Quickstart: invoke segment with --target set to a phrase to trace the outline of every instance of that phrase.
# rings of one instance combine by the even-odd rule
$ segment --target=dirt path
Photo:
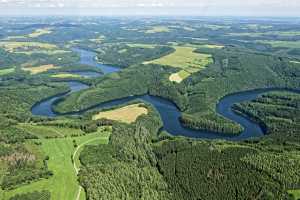
[[[73,167],[75,171],[76,175],[78,175],[80,167],[76,165],[76,163],[75,159],[78,152],[82,147],[91,142],[97,140],[101,139],[101,137],[97,138],[94,138],[87,141],[79,145],[75,150],[72,157],[73,159]],[[80,195],[82,190],[82,186],[81,188],[80,184],[78,190],[75,200],[79,200],[80,199]]]

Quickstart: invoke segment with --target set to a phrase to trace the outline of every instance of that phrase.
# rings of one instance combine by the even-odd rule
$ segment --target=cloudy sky
[[[37,14],[52,15],[56,14],[77,15],[197,15],[204,16],[208,15],[237,16],[300,16],[300,0],[253,0],[249,1],[243,0],[0,0],[0,15],[28,15]]]

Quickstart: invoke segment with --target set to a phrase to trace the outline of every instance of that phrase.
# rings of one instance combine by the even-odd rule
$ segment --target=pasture
[[[16,189],[11,190],[7,191],[0,191],[0,195],[1,199],[7,200],[11,197],[17,194],[23,193],[27,193],[29,191],[39,191],[46,190],[50,191],[51,195],[51,199],[55,200],[62,199],[76,199],[78,191],[79,185],[77,180],[77,176],[75,171],[71,157],[76,149],[74,146],[74,139],[78,146],[82,144],[87,145],[91,140],[92,144],[107,144],[109,138],[110,132],[99,130],[97,133],[89,134],[88,135],[74,138],[68,137],[69,138],[44,139],[36,140],[42,143],[41,148],[45,155],[49,155],[48,168],[55,174],[48,179],[43,179],[39,181],[26,185],[21,186]],[[74,161],[78,163],[80,161],[76,160]],[[75,158],[78,159],[78,156]]]
[[[202,54],[193,52],[197,49],[195,47],[181,46],[174,46],[174,47],[176,51],[170,54],[160,58],[152,61],[146,62],[143,64],[150,64],[150,63],[154,64],[165,65],[177,68],[179,68],[181,72],[178,73],[180,74],[173,74],[168,78],[176,82],[180,82],[191,74],[199,71],[204,68],[209,64],[213,62],[212,57],[212,56],[208,54]]]
[[[53,65],[54,64],[49,64],[47,65],[43,65],[36,67],[23,67],[22,70],[27,71],[29,71],[31,75],[39,74],[40,73],[47,72],[47,71],[52,69],[56,69],[61,68]]]
[[[161,33],[166,32],[170,32],[171,30],[166,26],[152,26],[154,27],[150,27],[150,29],[146,30],[145,33],[148,34]]]
[[[61,74],[57,74],[51,75],[51,77],[56,78],[80,78],[81,76],[77,74],[65,73],[59,73]]]
[[[35,38],[39,37],[43,35],[52,33],[52,30],[49,28],[46,28],[42,29],[37,29],[32,33],[31,33],[27,36],[30,38]]]
[[[33,48],[46,49],[52,49],[52,50],[57,48],[57,46],[53,44],[48,43],[36,42],[14,42],[8,41],[10,42],[0,42],[0,47],[2,47],[7,51],[13,53],[17,50],[22,49],[21,51],[24,50],[29,50]]]
[[[192,75],[184,70],[182,70],[176,73],[171,74],[169,78],[169,79],[171,82],[175,82],[179,83],[181,82],[189,76]]]
[[[148,114],[148,110],[144,107],[142,105],[144,104],[134,104],[130,105],[115,109],[114,110],[104,111],[97,114],[92,117],[93,120],[103,119],[103,118],[130,124],[131,123],[135,122],[137,118],[143,114]]]
[[[14,72],[15,70],[15,68],[8,68],[6,69],[0,69],[0,76],[6,75]]]

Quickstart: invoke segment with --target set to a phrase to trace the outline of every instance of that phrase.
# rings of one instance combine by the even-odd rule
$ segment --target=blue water
[[[262,128],[257,124],[247,118],[234,113],[231,108],[232,108],[233,104],[253,100],[257,98],[261,95],[267,92],[281,90],[283,89],[263,89],[259,90],[254,90],[236,93],[222,98],[216,106],[216,109],[219,114],[241,125],[244,129],[240,135],[236,136],[230,136],[218,133],[208,132],[210,131],[193,130],[182,126],[179,120],[181,113],[173,103],[165,99],[148,95],[138,96],[132,96],[103,103],[81,111],[70,113],[71,114],[82,114],[89,110],[99,108],[107,108],[118,105],[124,104],[133,100],[140,99],[153,105],[159,112],[163,122],[163,129],[172,134],[177,136],[179,135],[194,138],[216,139],[241,140],[256,137],[260,137],[264,135]],[[68,83],[71,91],[68,93],[55,96],[44,100],[36,104],[32,109],[32,114],[40,116],[54,117],[59,115],[53,112],[52,107],[53,103],[73,92],[79,91],[88,88],[88,86],[79,82],[69,81]],[[98,67],[106,74],[116,72],[120,70],[119,68],[100,64],[95,61],[96,54],[87,50],[77,49],[72,49],[81,55],[81,59],[80,63]],[[299,91],[289,90],[290,91],[299,93]]]

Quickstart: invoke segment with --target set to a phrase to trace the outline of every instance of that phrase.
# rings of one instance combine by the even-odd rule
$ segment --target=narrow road
[[[76,163],[75,159],[78,152],[82,147],[91,142],[97,140],[101,139],[103,137],[96,137],[98,138],[94,138],[87,141],[79,145],[75,150],[72,157],[73,159],[73,167],[75,171],[76,175],[78,175],[80,167],[76,165]],[[82,188],[79,184],[79,186],[78,190],[75,200],[79,200],[80,198],[80,196]]]

